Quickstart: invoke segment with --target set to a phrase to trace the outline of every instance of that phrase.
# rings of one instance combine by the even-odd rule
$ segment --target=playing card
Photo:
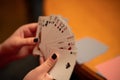
[[[57,41],[53,43],[49,43],[45,45],[48,47],[54,48],[58,49],[69,50],[75,49],[74,50],[76,49],[75,44],[76,43],[72,40],[68,40],[70,41]],[[65,40],[65,39],[64,38],[64,40]]]
[[[37,31],[36,37],[40,38],[39,39],[39,42],[37,46],[36,48],[35,46],[34,53],[36,54],[43,55],[45,58],[46,59],[49,57],[50,53],[55,52],[59,53],[59,58],[57,62],[54,67],[53,67],[49,73],[51,73],[49,74],[55,78],[53,79],[60,80],[69,80],[70,77],[74,67],[76,60],[76,55],[77,51],[75,42],[74,35],[71,30],[69,26],[65,20],[62,16],[57,16],[54,15],[50,16],[45,16],[39,17],[39,22],[38,20],[39,26],[37,27],[39,27]]]
[[[42,24],[41,37],[41,43],[39,44],[39,48],[40,48],[42,53],[47,53],[46,52],[46,47],[44,47],[46,39],[48,38],[46,37],[47,31],[49,27],[48,26],[47,28],[48,24],[49,17],[48,16],[46,17],[42,17]],[[46,56],[45,54],[43,55]]]
[[[65,50],[69,50],[69,51],[73,49],[75,50],[76,49],[75,44],[74,36],[73,35],[71,36],[62,38],[55,40],[51,42],[49,42],[46,44],[44,45],[47,47],[49,47],[55,49],[60,49],[63,50],[61,49]],[[48,55],[51,54],[47,52],[46,54]]]
[[[41,36],[42,24],[42,17],[41,19],[42,16],[38,18],[38,25],[36,33],[36,38],[38,38],[38,45],[41,43]],[[36,46],[33,51],[33,54],[36,55],[40,55],[41,53],[39,46],[37,46]]]
[[[71,75],[71,73],[74,67],[75,63],[76,55],[75,54],[71,54],[71,52],[70,52],[66,50],[67,51],[63,50],[65,51],[59,51],[60,55],[59,59],[52,70],[48,73],[52,76],[53,76],[54,79],[59,80],[69,80],[69,79]],[[62,64],[61,65],[61,63],[62,63]]]
[[[49,34],[44,35],[47,37],[45,41],[44,39],[45,44],[47,42],[49,42],[53,40],[60,39],[58,38],[65,37],[71,35],[73,35],[70,29],[69,29],[67,24],[65,24],[63,20],[61,20],[58,16],[56,22],[52,21],[57,17],[52,17],[50,21],[51,23],[47,25],[50,26],[46,28],[48,29],[47,32]],[[55,25],[56,23],[56,27]],[[58,21],[57,22],[57,20],[58,20]],[[50,35],[50,36],[49,37],[49,35]]]

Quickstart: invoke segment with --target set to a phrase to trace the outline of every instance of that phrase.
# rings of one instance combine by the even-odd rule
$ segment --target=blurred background
[[[20,26],[31,22],[37,22],[38,18],[38,16],[39,16],[43,15],[42,8],[43,10],[42,6],[43,8],[43,1],[41,0],[19,0],[21,1],[17,0],[1,0],[0,3],[0,25],[1,23],[0,29],[1,27],[0,32],[0,42],[4,41],[7,37],[11,35],[13,32],[14,31]]]
[[[23,25],[28,23],[37,22],[38,20],[38,16],[44,15],[43,14],[43,7],[42,9],[43,5],[43,0],[0,0],[0,43],[1,43],[6,39],[18,28]],[[26,74],[27,73],[32,69],[36,67],[38,65],[38,61],[37,59],[39,58],[35,57],[34,57],[31,55],[26,58],[21,60],[19,60],[7,65],[7,66],[2,69],[0,69],[0,80],[23,80],[23,78]]]
[[[85,63],[91,70],[96,71],[95,66],[109,59],[111,59],[119,55],[120,55],[120,0],[68,0],[70,1],[66,0],[1,0],[0,3],[0,43],[1,43],[11,35],[19,26],[29,23],[33,22],[37,22],[38,18],[38,16],[42,16],[45,15],[45,16],[54,14],[58,15],[62,15],[64,17],[68,18],[69,23],[75,35],[76,40],[78,40],[85,37],[90,37],[100,41],[101,42],[106,45],[107,45],[109,49],[103,54],[95,58],[90,61]],[[0,69],[0,80],[22,80],[25,75],[32,69],[36,67],[38,64],[38,58],[31,55],[26,58],[25,59],[16,61],[10,64],[3,69]]]

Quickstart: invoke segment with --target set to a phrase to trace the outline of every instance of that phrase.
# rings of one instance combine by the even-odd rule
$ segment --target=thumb
[[[41,68],[43,72],[49,72],[50,70],[55,64],[58,58],[58,54],[54,53],[53,52],[52,56],[51,56],[42,64],[41,64],[40,68]]]
[[[34,37],[30,38],[26,38],[22,39],[21,43],[22,41],[21,46],[29,46],[34,45],[38,42],[38,38],[32,38]]]

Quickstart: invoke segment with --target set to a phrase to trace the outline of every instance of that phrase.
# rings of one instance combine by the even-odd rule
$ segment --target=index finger
[[[31,32],[36,32],[38,24],[39,23],[32,23],[25,25]]]

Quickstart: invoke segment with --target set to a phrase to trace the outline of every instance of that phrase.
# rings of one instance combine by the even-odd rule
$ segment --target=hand
[[[18,59],[23,58],[31,53],[32,53],[32,51],[35,45],[38,40],[36,39],[34,39],[34,38],[36,31],[37,27],[37,23],[32,23],[30,24],[24,25],[19,28],[5,41],[0,45],[0,57],[4,64],[10,62],[8,61],[12,61]],[[1,62],[1,64],[0,67],[2,64]]]
[[[48,73],[50,70],[55,64],[59,56],[57,55],[59,54],[54,54],[56,53],[52,54],[52,56],[48,58],[44,63],[43,60],[44,59],[41,59],[41,62],[43,62],[42,64],[28,73],[23,80],[55,80],[53,77],[48,74]],[[41,58],[43,58],[44,57],[39,57]]]

